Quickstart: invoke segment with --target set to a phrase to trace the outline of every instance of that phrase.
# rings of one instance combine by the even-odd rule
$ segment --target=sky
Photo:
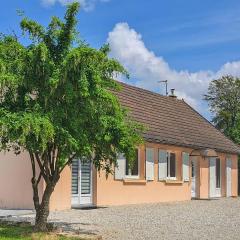
[[[111,48],[110,56],[118,59],[130,74],[130,79],[118,78],[122,81],[163,94],[165,93],[165,87],[157,81],[168,80],[169,89],[174,88],[179,99],[183,99],[210,121],[212,117],[206,102],[202,98],[207,91],[209,82],[229,73],[234,76],[240,76],[240,0],[234,0],[136,0],[78,0],[81,4],[81,10],[78,16],[78,30],[82,39],[89,43],[92,47],[99,48],[105,43],[109,43]],[[15,32],[20,38],[24,42],[19,25],[21,18],[17,14],[17,10],[22,10],[28,17],[37,21],[46,26],[53,15],[63,17],[66,9],[66,4],[73,0],[10,0],[1,2],[0,27],[0,32],[8,33]]]

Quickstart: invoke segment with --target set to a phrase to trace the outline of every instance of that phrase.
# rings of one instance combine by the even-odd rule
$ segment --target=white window
[[[136,149],[135,154],[135,159],[131,162],[129,162],[126,158],[126,167],[125,174],[126,178],[139,178],[139,153],[138,149]]]
[[[170,179],[174,179],[175,181],[176,177],[176,154],[171,152],[168,152],[167,159],[167,178]]]
[[[127,160],[123,154],[119,154],[117,161],[117,165],[118,165],[115,169],[115,178],[116,180],[120,180],[130,178],[139,178],[140,160],[139,162],[140,157],[139,156],[139,151],[140,150],[136,149],[136,154],[135,158],[131,163]]]
[[[159,180],[169,179],[176,180],[176,171],[177,173],[176,164],[176,154],[173,152],[169,152],[165,150],[159,150]]]

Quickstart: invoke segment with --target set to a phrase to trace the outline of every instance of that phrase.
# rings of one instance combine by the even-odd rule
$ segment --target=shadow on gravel
[[[89,206],[91,207],[87,206],[89,207],[79,206],[81,207],[73,207],[70,209],[79,210],[92,210],[101,209],[105,209],[109,207],[105,207],[101,206],[103,207]]]
[[[93,236],[98,236],[99,234],[92,230],[88,230],[78,226],[80,225],[86,226],[91,225],[93,224],[82,223],[80,222],[75,223],[61,222],[54,222],[54,225],[58,227],[57,228],[61,229],[65,232],[80,234],[92,235]],[[74,227],[75,225],[79,227]]]
[[[201,201],[209,201],[222,200],[219,198],[213,198],[209,199],[211,198],[201,199],[197,198],[193,198],[190,200]]]

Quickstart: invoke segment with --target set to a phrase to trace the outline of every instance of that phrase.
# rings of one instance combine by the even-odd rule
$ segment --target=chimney
[[[175,89],[171,89],[171,95],[170,93],[169,97],[176,98],[178,97],[175,95]]]

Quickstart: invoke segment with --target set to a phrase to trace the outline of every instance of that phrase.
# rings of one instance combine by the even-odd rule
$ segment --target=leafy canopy
[[[107,173],[111,172],[111,167],[116,161],[116,152],[123,152],[130,160],[134,158],[136,144],[141,142],[140,132],[143,128],[132,120],[121,106],[114,92],[121,90],[114,78],[119,74],[127,74],[124,68],[115,60],[108,57],[109,48],[107,44],[98,50],[90,47],[79,39],[76,29],[76,17],[79,7],[79,3],[74,3],[68,6],[63,22],[57,17],[53,17],[49,25],[45,28],[36,22],[24,17],[21,22],[21,27],[24,33],[28,35],[32,42],[28,47],[20,43],[18,39],[13,36],[2,35],[0,41],[0,150],[9,150],[13,148],[17,154],[22,148],[32,153],[38,153],[42,158],[53,149],[57,151],[55,167],[61,169],[73,158],[91,157],[98,170],[104,169]]]
[[[213,122],[214,122],[217,128],[221,130],[235,142],[240,144],[240,79],[236,77],[228,76],[223,76],[222,78],[215,80],[211,82],[208,89],[208,93],[203,97],[207,100],[209,104],[211,112],[214,114]]]

